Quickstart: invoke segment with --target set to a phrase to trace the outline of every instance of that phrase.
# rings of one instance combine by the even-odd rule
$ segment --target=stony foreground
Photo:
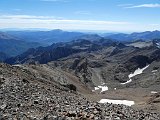
[[[47,81],[46,76],[37,76],[32,72],[28,70],[19,68],[4,64],[1,64],[0,67],[0,120],[159,120],[160,116],[155,113],[147,113],[143,111],[139,110],[135,110],[129,107],[122,105],[105,104],[101,104],[89,101],[85,98],[70,87],[63,85],[57,81]]]

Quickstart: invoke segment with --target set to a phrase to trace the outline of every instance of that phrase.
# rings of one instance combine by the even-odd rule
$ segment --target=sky
[[[35,28],[40,29],[53,29],[74,30],[99,31],[122,32],[132,32],[147,31],[160,30],[160,0],[0,0],[0,29],[12,28],[25,29],[31,29]]]

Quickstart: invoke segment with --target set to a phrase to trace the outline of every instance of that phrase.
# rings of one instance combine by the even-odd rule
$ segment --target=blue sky
[[[0,29],[7,28],[38,28],[53,29],[76,30],[88,30],[105,31],[126,32],[154,30],[160,30],[160,0],[103,0],[0,0]]]

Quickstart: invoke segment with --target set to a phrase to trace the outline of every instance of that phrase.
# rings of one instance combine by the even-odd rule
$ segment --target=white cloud
[[[132,4],[120,4],[116,6],[120,7],[126,7],[134,5]]]
[[[0,28],[40,28],[51,29],[55,29],[74,30],[100,30],[119,31],[129,31],[127,32],[137,31],[152,30],[159,29],[160,27],[160,26],[141,24],[137,24],[121,21],[107,21],[89,20],[81,20],[65,19],[60,17],[48,16],[40,16],[22,15],[0,15]]]
[[[160,6],[160,4],[156,4],[158,3],[154,4],[144,4],[131,6],[125,7],[126,8],[159,8]]]
[[[26,15],[2,15],[0,16],[1,18],[0,19],[53,19],[56,17],[52,16],[40,16]]]

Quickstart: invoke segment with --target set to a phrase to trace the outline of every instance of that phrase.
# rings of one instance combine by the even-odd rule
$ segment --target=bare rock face
[[[83,79],[84,83],[86,83],[90,82],[89,79],[90,81],[89,77],[90,77],[88,70],[88,60],[86,59],[82,59],[77,66],[75,70],[75,74],[79,74],[80,72],[81,76],[79,76]]]
[[[4,83],[5,79],[4,78],[0,78],[0,86]]]
[[[133,71],[137,68],[142,68],[146,66],[146,65],[151,63],[151,59],[150,61],[149,57],[141,55],[136,55],[138,56],[135,56],[130,59],[129,60],[126,64],[126,66],[128,69],[128,70],[132,72]]]
[[[88,59],[86,58],[77,58],[75,59],[74,59],[72,63],[69,65],[68,69],[74,72],[74,73],[78,78],[79,76],[80,81],[86,84],[88,84],[92,85],[91,76],[92,76],[89,70],[89,66]]]
[[[69,84],[65,86],[67,87],[72,91],[77,91],[77,90],[76,86],[72,84]]]

